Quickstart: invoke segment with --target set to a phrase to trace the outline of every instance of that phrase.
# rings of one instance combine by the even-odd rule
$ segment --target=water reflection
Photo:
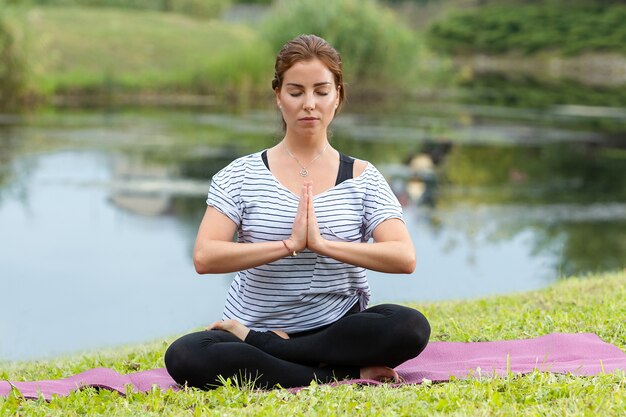
[[[465,80],[463,84],[465,89],[463,99],[467,102],[509,107],[546,108],[557,105],[564,116],[572,115],[581,116],[589,121],[603,124],[606,130],[617,124],[622,126],[626,118],[626,114],[623,109],[626,104],[626,89],[621,81],[612,85],[608,81],[611,77],[601,73],[600,78],[604,83],[589,82],[589,78],[597,77],[599,73],[595,71],[584,71],[582,75],[588,80],[582,82],[567,78],[547,80],[540,77],[550,72],[538,71],[534,67],[534,74],[527,74],[523,76],[511,76],[511,71],[501,72],[488,71],[474,74],[470,79]],[[577,106],[563,106],[574,102]],[[582,106],[595,106],[583,110]]]
[[[198,279],[191,264],[188,231],[180,227],[179,221],[174,215],[146,216],[122,210],[111,203],[109,190],[101,185],[112,179],[113,156],[85,152],[61,152],[36,156],[36,165],[25,185],[27,197],[24,201],[8,200],[0,208],[0,227],[3,245],[1,253],[3,306],[11,315],[3,315],[0,326],[0,357],[7,359],[32,358],[44,355],[150,339],[202,324],[221,312],[221,295],[226,289],[227,277],[212,277],[206,280]]]
[[[388,180],[394,192],[402,205],[409,205],[426,206],[431,208],[435,208],[437,197],[437,190],[439,181],[437,169],[443,162],[444,158],[452,148],[452,143],[446,140],[432,141],[428,140],[423,143],[419,152],[408,156],[405,161],[404,165],[395,164],[386,166],[385,171]]]
[[[183,332],[219,317],[230,276],[198,277],[192,267],[191,254],[197,228],[205,208],[204,201],[210,177],[237,156],[270,146],[276,142],[274,113],[263,111],[241,116],[151,112],[144,114],[51,114],[15,121],[0,129],[0,222],[3,308],[13,313],[0,319],[0,359],[25,359],[108,345],[143,341]],[[595,134],[592,141],[582,143],[578,131],[573,140],[520,145],[518,137],[506,138],[507,129],[500,129],[502,146],[458,143],[465,125],[458,123],[459,115],[426,114],[411,118],[397,114],[386,119],[352,114],[338,121],[333,141],[342,151],[373,161],[387,176],[405,207],[407,224],[414,240],[419,261],[415,274],[409,277],[370,273],[374,301],[420,301],[472,297],[538,288],[562,276],[589,271],[622,268],[626,253],[626,178],[623,160]],[[368,123],[377,134],[387,133],[378,141],[365,132]],[[354,132],[345,128],[358,119],[361,127]],[[531,126],[540,136],[554,131]],[[501,121],[489,128],[496,133]]]

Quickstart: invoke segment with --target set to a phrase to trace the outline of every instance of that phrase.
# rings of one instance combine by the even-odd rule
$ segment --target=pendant
[[[300,172],[301,177],[306,177],[308,176],[308,172],[306,168],[302,168]]]

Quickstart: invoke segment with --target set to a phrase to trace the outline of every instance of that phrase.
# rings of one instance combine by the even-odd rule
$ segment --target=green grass
[[[37,7],[26,11],[32,42],[30,62],[36,67],[34,83],[36,90],[49,94],[56,93],[86,92],[109,93],[119,91],[194,91],[198,93],[222,92],[229,89],[259,85],[261,79],[271,80],[272,55],[264,41],[251,28],[215,20],[206,21],[169,13],[105,8],[56,7]]]
[[[466,416],[555,415],[617,416],[626,414],[626,374],[621,372],[590,377],[577,377],[536,372],[524,376],[510,375],[503,377],[452,381],[447,383],[391,388],[387,386],[372,387],[346,386],[333,387],[313,385],[294,395],[282,390],[259,392],[231,383],[213,391],[205,392],[192,389],[177,393],[155,390],[146,394],[129,393],[126,397],[105,390],[88,389],[48,402],[41,400],[23,400],[16,394],[0,401],[0,415],[34,416],[123,415],[149,416],[154,415],[190,416],[203,415],[237,416],[358,415],[453,415]],[[553,332],[594,332],[606,341],[626,350],[626,275],[623,271],[605,275],[564,280],[544,290],[477,300],[414,305],[427,315],[433,327],[432,340],[479,341],[533,337]],[[172,338],[165,341],[61,359],[1,366],[0,378],[12,380],[59,378],[97,366],[110,367],[120,372],[130,372],[162,366],[162,354]]]
[[[90,98],[92,102],[115,102],[116,96],[137,97],[154,95],[173,96],[184,94],[217,95],[220,100],[226,98],[244,102],[264,101],[272,95],[270,87],[277,48],[266,33],[253,26],[217,20],[203,20],[184,15],[147,10],[69,6],[24,6],[21,10],[28,34],[27,62],[30,70],[29,85],[35,96]],[[412,62],[410,70],[401,71],[402,76],[383,70],[400,84],[400,88],[391,89],[391,84],[383,81],[383,74],[372,65],[372,54],[366,52],[365,67],[357,56],[346,64],[350,93],[357,91],[380,94],[393,92],[433,89],[452,80],[453,72],[449,62],[439,58],[425,47],[424,34],[411,34],[410,48],[404,51],[403,61]],[[345,46],[348,58],[354,50],[372,46],[357,39],[364,37],[341,32],[344,42],[337,41],[338,47]],[[280,28],[300,34],[304,25],[294,25],[294,21],[307,22],[313,18],[307,15],[295,18],[283,16],[282,26],[273,29],[276,37]],[[387,64],[398,61],[388,57],[390,45],[398,42],[391,36],[386,46],[378,48],[388,59],[379,58]],[[354,70],[349,77],[350,68],[360,66],[360,71],[370,74],[362,83]],[[323,10],[313,4],[313,8],[324,18]],[[365,30],[370,37],[373,30],[367,23]],[[345,16],[339,13],[337,22],[345,22]],[[376,9],[372,9],[371,18],[376,21]],[[382,28],[395,34],[395,28]],[[264,27],[276,26],[276,20]],[[407,37],[411,32],[403,28],[403,32]],[[283,41],[290,37],[285,32]]]

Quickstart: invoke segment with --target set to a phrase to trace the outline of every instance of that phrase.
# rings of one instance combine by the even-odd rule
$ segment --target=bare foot
[[[400,377],[394,369],[384,366],[368,366],[360,369],[360,377],[363,379],[368,379],[375,380],[381,382],[400,382]]]
[[[280,337],[284,339],[289,339],[289,335],[285,332],[278,330],[273,330],[271,331]]]
[[[212,329],[222,330],[226,331],[234,335],[241,340],[244,341],[248,334],[250,330],[245,326],[239,322],[235,320],[231,319],[226,319],[228,320],[218,321],[213,323],[206,328],[206,330],[214,330]]]

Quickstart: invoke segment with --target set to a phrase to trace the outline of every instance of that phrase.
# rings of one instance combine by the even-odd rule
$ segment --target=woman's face
[[[318,59],[300,61],[296,63],[284,73],[282,87],[276,90],[276,99],[289,133],[310,135],[326,131],[334,116],[339,103],[339,96],[332,72]]]

